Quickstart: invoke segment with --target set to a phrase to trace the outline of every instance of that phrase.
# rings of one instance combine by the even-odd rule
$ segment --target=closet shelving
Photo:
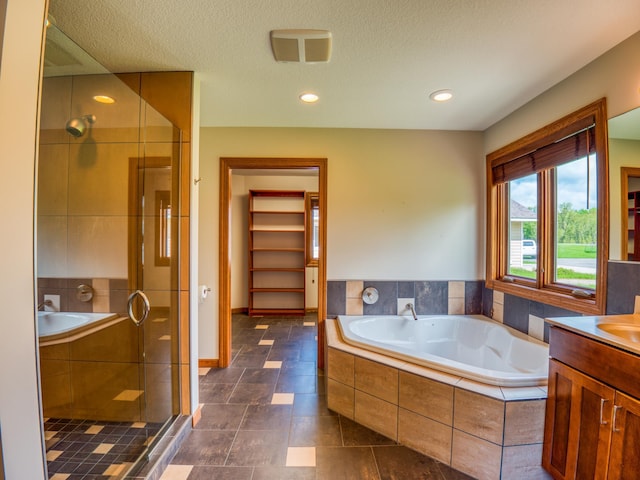
[[[628,260],[635,261],[640,260],[640,191],[632,191],[628,193],[628,253],[627,251]]]
[[[305,315],[305,192],[296,190],[249,190],[249,303],[248,312],[250,316],[283,315]]]

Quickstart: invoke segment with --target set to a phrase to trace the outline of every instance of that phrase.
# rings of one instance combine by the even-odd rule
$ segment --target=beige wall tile
[[[355,357],[355,385],[356,389],[363,391],[393,404],[398,405],[398,370],[375,362],[358,357]]]
[[[504,445],[520,445],[538,443],[542,443],[543,439],[545,408],[546,400],[534,400],[532,401],[521,401],[507,402],[505,409],[505,422]]]
[[[68,173],[68,156],[69,148],[68,144],[57,144],[55,145],[41,145],[40,148],[38,162],[38,215],[67,215]]]
[[[399,406],[444,424],[451,426],[453,421],[453,405],[454,389],[452,386],[404,372],[399,372]]]
[[[354,419],[354,390],[353,388],[328,378],[327,381],[327,400],[329,409],[342,415],[350,419]]]
[[[400,407],[398,418],[398,442],[408,447],[442,462],[449,465],[451,461],[451,451],[453,430],[451,426],[445,425],[409,411]]]
[[[459,389],[456,389],[454,407],[454,428],[471,434],[502,446],[504,419],[504,402],[474,393]]]
[[[71,103],[72,77],[68,76],[63,76],[59,77],[54,77],[44,78],[42,82],[41,115],[41,120],[40,143],[68,143],[70,139],[69,135],[65,130],[65,126],[67,122],[71,117],[70,109]]]
[[[465,311],[464,298],[448,298],[448,315],[464,315]]]
[[[397,405],[395,405],[363,392],[355,389],[355,403],[354,420],[359,423],[393,440],[397,440],[397,431],[398,409]]]
[[[363,315],[363,303],[362,299],[358,298],[346,298],[346,315]]]
[[[140,156],[138,143],[97,143],[91,151],[81,144],[71,145],[69,155],[68,215],[128,215],[129,159]]]
[[[500,480],[501,460],[502,448],[492,443],[454,429],[453,436],[451,466],[455,469],[459,470],[479,480]],[[518,477],[510,477],[514,480]],[[505,476],[505,480],[509,478]]]
[[[449,299],[456,298],[460,298],[465,299],[465,281],[448,281],[448,295]]]
[[[346,281],[346,298],[357,298],[361,299],[362,295],[362,292],[364,288],[363,281]]]
[[[328,367],[327,374],[329,378],[350,386],[354,387],[354,375],[355,365],[354,356],[329,347],[328,352]]]
[[[551,475],[544,470],[541,465],[542,451],[543,447],[542,444],[534,444],[530,445],[514,446],[504,448],[502,462],[502,479],[535,480],[543,480],[552,479]]]
[[[37,270],[40,277],[52,276],[59,277],[64,277],[68,276],[68,261],[67,257],[68,229],[68,220],[66,216],[46,216],[38,215],[37,256]]]
[[[97,277],[112,278],[127,278],[128,274],[127,260],[128,256],[128,216],[69,216],[68,223],[67,276],[73,278],[93,278]]]

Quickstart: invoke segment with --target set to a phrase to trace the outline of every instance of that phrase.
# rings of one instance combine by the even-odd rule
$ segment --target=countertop
[[[567,317],[545,318],[545,323],[565,329],[595,340],[640,356],[640,314],[626,314],[623,315],[583,316]],[[603,330],[612,326],[617,327],[622,331],[622,336]],[[627,337],[631,337],[635,336],[636,342],[630,338],[626,338],[624,332],[628,332]]]

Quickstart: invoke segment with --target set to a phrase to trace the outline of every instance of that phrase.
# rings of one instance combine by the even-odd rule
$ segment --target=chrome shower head
[[[85,115],[79,118],[73,118],[67,122],[66,127],[67,132],[74,137],[78,138],[84,135],[85,131],[89,128],[91,124],[95,123],[96,119],[95,115]]]

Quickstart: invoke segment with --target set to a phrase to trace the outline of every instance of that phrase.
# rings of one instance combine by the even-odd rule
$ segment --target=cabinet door
[[[640,402],[619,392],[616,392],[614,412],[612,423],[612,434],[609,467],[609,479],[637,480],[640,475]]]
[[[545,424],[545,434],[543,452],[543,466],[556,479],[605,479],[607,472],[607,459],[610,436],[610,424],[614,390],[607,386],[563,364],[550,359],[548,393]]]

